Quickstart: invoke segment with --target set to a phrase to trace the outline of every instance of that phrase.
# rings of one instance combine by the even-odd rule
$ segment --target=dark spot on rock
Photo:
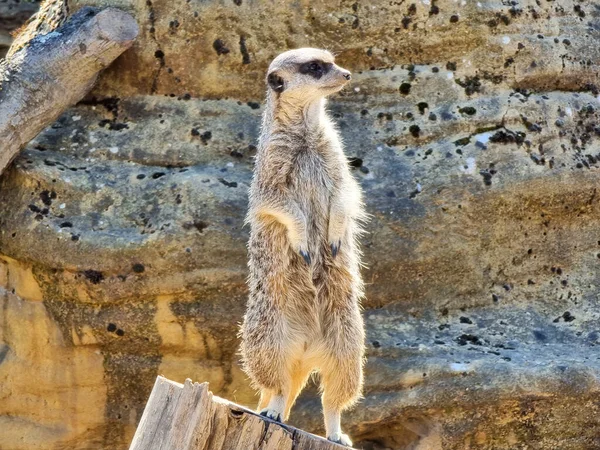
[[[61,229],[62,228],[70,228],[74,225],[70,222],[67,221],[60,224]]]
[[[154,54],[157,59],[163,59],[164,57],[165,56],[163,51],[159,49],[155,51],[155,54]]]
[[[492,298],[493,302],[498,302],[499,300],[499,296],[496,294],[492,294]]]
[[[402,83],[399,88],[400,93],[404,95],[408,95],[410,92],[411,88],[411,85],[412,84],[404,82],[406,83]]]
[[[213,43],[213,48],[219,56],[220,55],[224,55],[229,53],[230,49],[225,45],[224,41],[220,39],[216,39]]]
[[[454,340],[460,345],[463,346],[468,344],[469,343],[480,346],[483,345],[483,341],[478,337],[474,335],[470,334],[463,334],[459,336]]]
[[[107,327],[107,331],[111,332],[115,332],[117,330],[117,326],[113,323],[109,323]]]
[[[542,332],[538,330],[533,330],[532,332],[534,336],[538,341],[542,341],[542,342],[547,340],[547,336]]]
[[[520,145],[524,142],[526,134],[522,132],[514,132],[510,130],[500,130],[490,137],[490,142],[496,143],[507,144],[515,143]]]
[[[240,50],[241,55],[242,53],[242,63],[245,64],[250,64],[251,60],[250,61],[250,56],[248,50],[246,46],[246,37],[244,36],[240,36],[239,44]]]
[[[140,180],[145,178],[147,176],[144,174],[139,174],[135,177]]]
[[[437,118],[436,114],[432,112],[432,113],[429,114],[428,119],[431,121],[436,121],[437,119]]]
[[[447,70],[451,71],[455,71],[457,70],[457,66],[455,62],[447,62],[446,67]]]
[[[250,101],[246,103],[250,108],[255,110],[260,108],[260,104],[257,102],[252,102]]]
[[[416,138],[418,138],[420,135],[420,131],[421,131],[419,126],[414,124],[409,127],[409,131],[412,136]]]
[[[374,348],[380,348],[381,346],[381,344],[377,341],[373,341],[372,344]]]
[[[470,136],[469,136],[462,138],[455,141],[454,142],[455,146],[464,146],[470,143]]]
[[[162,177],[165,176],[165,173],[161,172],[157,172],[151,175],[152,179],[157,179]]]
[[[453,23],[455,23],[459,21],[459,16],[457,15],[452,15],[450,18],[450,22]]]
[[[348,162],[351,167],[358,168],[362,166],[363,162],[364,161],[360,158],[356,157],[348,157]]]
[[[71,240],[75,242],[78,241],[79,241],[80,236],[75,234],[74,233],[71,237]]]
[[[527,127],[528,131],[535,132],[540,132],[542,129],[540,125],[532,122],[528,120],[525,116],[521,116],[521,120],[523,124]]]
[[[207,146],[208,142],[212,137],[212,132],[210,131],[206,131],[200,135],[200,138],[203,144]]]
[[[145,267],[144,265],[140,263],[137,263],[132,266],[132,268],[133,272],[138,273],[142,273],[145,271]]]
[[[104,280],[104,276],[101,272],[93,270],[87,270],[83,272],[84,277],[87,279],[93,284],[99,284],[100,282]]]
[[[404,16],[401,22],[403,26],[404,29],[408,29],[408,27],[412,20],[410,17],[406,16]]]
[[[225,185],[225,186],[233,188],[237,188],[238,184],[237,182],[230,182],[226,180],[223,178],[218,178],[218,181]]]
[[[49,206],[51,206],[52,202],[52,199],[56,198],[56,194],[52,195],[49,191],[45,190],[40,193],[40,198],[44,205]]]
[[[116,332],[117,335],[121,337],[122,335],[123,337],[125,333],[124,332],[122,329],[117,329]]]
[[[459,113],[469,115],[475,115],[476,113],[476,109],[473,107],[469,107],[471,106],[467,107],[459,108]]]
[[[428,109],[428,104],[425,102],[421,102],[417,104],[417,108],[418,108],[421,115],[423,115],[424,114],[426,109]]]
[[[563,318],[565,322],[571,322],[575,320],[576,318],[568,311],[567,311],[563,313],[562,318]]]
[[[112,131],[121,131],[124,129],[129,129],[129,126],[127,125],[129,124],[110,121],[108,124],[108,129]]]
[[[481,84],[480,80],[478,76],[471,76],[473,77],[468,76],[464,80],[458,79],[455,80],[457,84],[464,88],[465,92],[469,96],[475,93],[480,92]]]
[[[459,317],[460,323],[467,324],[471,324],[473,323],[471,319],[467,317],[463,316]]]
[[[40,213],[41,211],[41,209],[35,205],[31,204],[27,206],[32,212],[36,213]]]
[[[492,178],[493,174],[487,169],[484,169],[479,172],[480,174],[483,178],[484,184],[487,186],[491,186],[492,184]]]

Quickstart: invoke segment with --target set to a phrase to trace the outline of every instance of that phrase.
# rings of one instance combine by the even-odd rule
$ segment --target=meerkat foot
[[[260,415],[269,418],[278,422],[283,423],[281,419],[281,413],[275,410],[267,408],[264,408],[260,413]]]
[[[283,423],[283,414],[285,407],[285,396],[280,394],[278,395],[273,395],[270,400],[268,406],[261,411],[260,415],[282,423]]]
[[[330,244],[332,255],[332,256],[334,259],[337,255],[341,247],[341,239],[336,242]]]
[[[352,447],[353,444],[351,440],[348,435],[340,432],[336,432],[326,438],[335,443],[346,446],[351,447]]]
[[[306,264],[310,266],[311,264],[311,257],[309,251],[299,250],[299,253],[303,258],[305,260]]]

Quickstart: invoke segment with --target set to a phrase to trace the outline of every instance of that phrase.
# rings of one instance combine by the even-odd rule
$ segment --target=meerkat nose
[[[344,71],[343,74],[344,78],[349,81],[352,77],[351,78],[351,73],[347,71]]]

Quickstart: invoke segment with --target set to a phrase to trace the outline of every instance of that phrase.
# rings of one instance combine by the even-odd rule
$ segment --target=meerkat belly
[[[300,204],[307,221],[309,251],[317,257],[326,246],[329,218],[329,212],[331,192],[333,188],[333,181],[327,172],[323,161],[318,154],[308,153],[303,158],[299,158],[296,168],[296,173],[294,177],[296,201]]]

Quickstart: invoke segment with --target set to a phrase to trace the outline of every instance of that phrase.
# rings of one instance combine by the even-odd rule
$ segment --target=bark
[[[193,383],[188,379],[183,386],[159,376],[157,379],[129,450],[151,450],[166,449],[189,450],[246,450],[250,449],[275,450],[352,450],[322,438],[263,417],[241,406],[215,396],[209,391],[207,383]]]
[[[0,65],[0,175],[24,146],[70,106],[81,100],[94,84],[100,71],[105,68],[130,46],[138,33],[138,25],[130,15],[120,10],[112,8],[101,10],[86,7],[77,12],[67,23],[49,34],[37,36],[21,49]]]

